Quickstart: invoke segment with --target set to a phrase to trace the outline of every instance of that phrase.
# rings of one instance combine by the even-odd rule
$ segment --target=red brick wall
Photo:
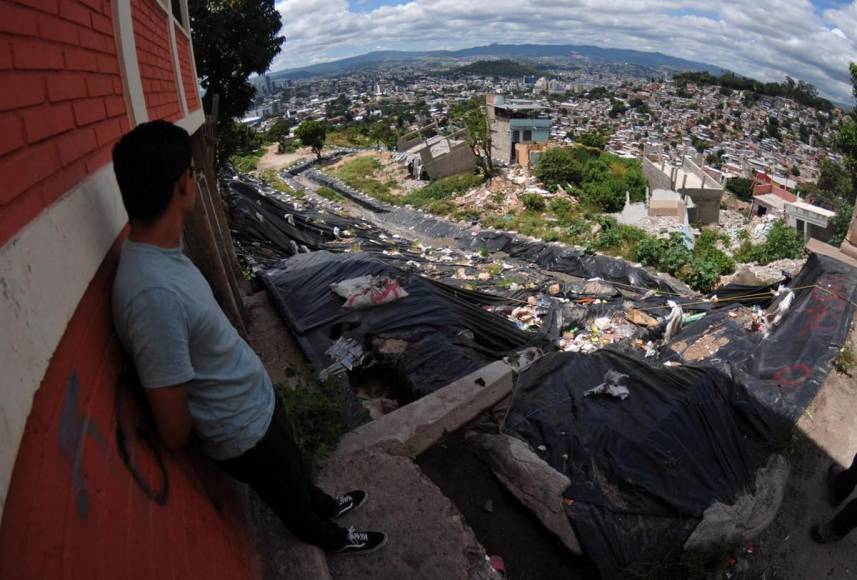
[[[132,15],[137,55],[147,110],[150,120],[156,119],[177,120],[182,116],[172,52],[170,48],[168,21],[168,14],[153,0],[131,0]]]
[[[113,331],[110,313],[110,290],[122,234],[90,284],[65,333],[36,395],[19,450],[0,529],[0,576],[3,580],[58,578],[89,580],[131,578],[259,578],[262,571],[241,517],[233,484],[202,456],[188,452],[173,455],[162,450],[137,398],[139,386],[124,366],[125,358]]]
[[[0,246],[8,241],[25,225],[68,190],[109,161],[113,144],[120,134],[129,129],[108,0],[20,0],[16,3],[4,0],[0,6],[0,162]]]
[[[175,23],[175,35],[181,71],[182,82],[186,99],[188,112],[192,112],[200,108],[196,77],[192,66],[190,52],[190,43],[189,39],[179,26]]]

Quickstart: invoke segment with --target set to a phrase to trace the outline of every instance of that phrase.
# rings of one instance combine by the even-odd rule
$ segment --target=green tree
[[[280,141],[289,135],[291,129],[295,124],[293,120],[287,118],[279,117],[268,130],[266,136],[269,141],[279,142]]]
[[[251,104],[256,89],[246,81],[250,75],[265,73],[286,38],[278,35],[281,25],[280,13],[275,9],[275,0],[196,0],[189,3],[190,23],[194,33],[194,51],[199,82],[204,90],[203,103],[206,112],[211,113],[214,95],[219,95],[218,124],[218,163],[225,161],[234,151],[238,140],[229,135],[237,130],[233,119],[243,115]]]
[[[820,166],[819,177],[816,184],[818,189],[828,198],[840,198],[849,202],[854,203],[857,192],[854,188],[853,176],[846,167],[845,165],[828,159],[822,159]]]
[[[594,132],[588,132],[581,135],[577,138],[577,142],[584,146],[597,148],[602,150],[606,147],[608,140],[608,136],[601,133],[593,131]]]
[[[492,143],[491,132],[486,113],[481,101],[476,97],[465,101],[457,103],[450,108],[450,118],[463,127],[465,139],[477,160],[478,166],[487,178],[494,174],[493,162],[491,158],[491,149]]]
[[[396,142],[396,133],[391,128],[389,124],[383,121],[377,121],[370,126],[368,133],[369,138],[375,143],[376,147],[381,143],[383,143],[389,148],[394,149]]]
[[[752,192],[753,180],[745,178],[728,178],[726,184],[726,189],[731,192],[737,197],[746,201],[749,201],[752,196]]]
[[[321,153],[327,134],[327,129],[326,125],[314,120],[306,120],[299,125],[295,132],[295,136],[299,139],[304,146],[310,147],[319,160],[321,157]]]
[[[573,148],[553,148],[546,151],[542,154],[534,170],[534,175],[549,189],[553,190],[558,185],[577,184],[581,181],[584,164],[586,160]]]

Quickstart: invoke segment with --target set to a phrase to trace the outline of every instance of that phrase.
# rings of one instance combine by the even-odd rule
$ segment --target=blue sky
[[[857,1],[829,0],[675,0],[411,0],[280,0],[276,6],[283,16],[283,33],[288,39],[271,70],[295,68],[377,50],[402,49],[456,49],[493,43],[581,44],[662,52],[674,56],[712,64],[767,81],[780,81],[787,75],[816,84],[823,94],[843,102],[852,102],[847,63],[857,60]]]

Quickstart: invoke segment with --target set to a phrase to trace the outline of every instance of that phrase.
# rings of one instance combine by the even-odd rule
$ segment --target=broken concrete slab
[[[578,555],[582,554],[582,549],[566,515],[562,501],[562,494],[570,484],[570,480],[563,474],[555,470],[531,450],[525,442],[508,435],[471,431],[466,434],[466,440],[489,465],[496,476],[512,494],[536,516],[547,529],[556,535],[571,552]]]
[[[755,482],[755,492],[742,495],[732,506],[717,502],[704,511],[702,521],[695,529],[684,545],[685,550],[704,549],[725,542],[746,541],[760,534],[776,517],[783,499],[790,472],[790,465],[784,456],[777,454],[770,457],[767,464],[757,471]]]
[[[408,455],[414,457],[429,448],[445,434],[456,430],[512,392],[512,368],[502,361],[497,361],[446,386],[437,391],[367,424],[361,426],[346,434],[335,451],[335,455],[345,455],[385,443],[398,442],[404,446]]]
[[[328,564],[332,578],[339,580],[434,578],[469,580],[499,580],[500,576],[489,567],[484,549],[458,509],[421,471],[410,459],[375,448],[332,458],[322,469],[319,479],[320,487],[332,493],[361,488],[369,493],[367,504],[338,522],[344,526],[353,526],[359,530],[380,530],[388,533],[388,542],[380,551],[360,556],[328,554]]]

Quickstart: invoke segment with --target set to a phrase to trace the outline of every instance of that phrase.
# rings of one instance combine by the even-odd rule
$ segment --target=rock
[[[770,457],[766,466],[757,470],[755,484],[755,493],[748,493],[739,497],[734,505],[715,503],[703,512],[703,518],[684,545],[685,550],[698,550],[715,545],[748,540],[756,536],[770,524],[776,516],[782,502],[790,472],[790,465],[783,455],[776,454]]]
[[[561,288],[560,284],[553,284],[548,287],[548,292],[551,296],[555,296],[561,293]]]
[[[595,235],[596,235],[602,231],[602,227],[601,225],[596,223],[597,224],[593,224],[590,230],[590,234],[594,236]]]
[[[491,277],[491,275],[487,272],[480,272],[478,275],[478,279],[481,281],[488,281]]]
[[[522,441],[507,435],[500,435],[474,431],[469,431],[464,438],[489,465],[496,476],[513,495],[539,519],[546,529],[555,534],[566,547],[574,554],[582,554],[582,550],[568,519],[563,504],[563,493],[570,484],[570,480],[564,475],[551,467],[537,455]]]

